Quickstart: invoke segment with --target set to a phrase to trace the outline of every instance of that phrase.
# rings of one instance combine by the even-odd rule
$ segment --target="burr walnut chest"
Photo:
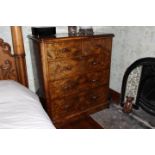
[[[62,124],[68,121],[73,120],[79,117],[93,113],[102,109],[108,106],[109,88],[109,82],[110,68],[111,58],[112,42],[113,34],[95,34],[91,36],[68,36],[64,34],[60,34],[55,36],[39,38],[34,36],[29,36],[30,45],[33,64],[34,69],[36,77],[36,84],[38,88],[39,95],[45,99],[45,106],[48,114],[52,120],[56,124]]]

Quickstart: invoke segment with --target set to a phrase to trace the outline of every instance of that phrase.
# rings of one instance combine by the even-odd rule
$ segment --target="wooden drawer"
[[[49,62],[49,80],[53,81],[54,80],[58,80],[67,78],[71,76],[76,75],[82,72],[83,73],[85,68],[84,67],[84,61],[79,61],[79,59],[73,58],[71,59],[66,59],[57,61]]]
[[[87,81],[86,82],[89,89],[94,88],[107,84],[109,84],[109,79],[110,73],[109,69],[105,69],[107,70],[101,70],[98,72],[91,72],[87,74],[86,75],[87,79],[86,77]]]
[[[54,81],[50,83],[50,89],[49,87],[50,91],[51,97],[53,99],[60,97],[68,96],[71,95],[79,93],[80,89],[85,88],[86,90],[85,84],[86,80],[86,76],[82,75],[78,75],[80,76],[77,76],[67,79],[60,80]]]
[[[85,69],[90,71],[94,71],[101,70],[101,68],[104,69],[106,69],[110,67],[110,53],[106,53],[105,55],[98,55],[98,54],[86,57],[84,61]]]
[[[49,89],[50,89],[51,98],[54,99],[60,97],[67,96],[79,93],[82,91],[83,91],[98,87],[109,83],[109,70],[101,70],[100,72],[88,73],[83,75],[79,75],[68,79],[54,81],[50,83]]]
[[[111,50],[111,42],[112,42],[111,38],[103,38],[105,39],[101,38],[96,39],[94,38],[89,38],[91,39],[87,39],[83,40],[83,45],[82,43],[83,47],[82,54],[85,56],[95,54],[104,54],[106,52],[110,52]]]
[[[79,75],[80,74],[84,74],[88,72],[92,72],[101,70],[102,69],[106,69],[110,67],[110,57],[108,54],[107,56],[99,55],[98,54],[96,55],[85,57],[78,57],[70,59],[66,59],[57,61],[53,61],[49,62],[49,80],[53,81],[54,80],[58,80],[67,78]]]
[[[84,92],[82,92],[77,95],[66,97],[56,100],[54,100],[51,108],[53,115],[53,120],[63,119],[71,117],[73,117],[79,113],[82,112],[89,110],[89,108],[91,108],[101,104],[107,104],[108,96],[108,90],[109,90],[107,86],[103,87],[102,87],[88,91]]]
[[[108,99],[109,95],[109,89],[107,85],[97,88],[86,91],[86,93],[84,97],[84,102],[81,104],[84,105],[80,108],[83,110],[87,109],[88,108],[92,108],[90,107],[96,106],[100,104],[107,104]]]
[[[75,40],[77,41],[69,40],[65,40],[67,41],[54,42],[50,44],[46,44],[46,47],[48,59],[64,58],[73,57],[80,56],[82,55],[81,40]]]

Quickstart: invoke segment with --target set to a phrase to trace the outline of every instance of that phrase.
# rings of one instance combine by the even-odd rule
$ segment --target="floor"
[[[137,110],[133,110],[132,113],[128,114],[124,113],[121,106],[115,103],[111,103],[109,108],[103,110],[96,113],[73,122],[68,123],[63,126],[57,128],[64,129],[154,129],[155,127],[155,116],[153,116],[141,109]]]
[[[133,110],[133,112],[129,114],[122,112],[122,107],[119,105],[112,103],[108,109],[105,109],[90,116],[105,129],[148,129],[155,128],[155,116],[153,116],[147,113],[141,109],[137,110]]]
[[[76,121],[68,123],[60,127],[58,127],[56,128],[63,129],[102,129],[104,128],[100,125],[89,116],[85,117]]]

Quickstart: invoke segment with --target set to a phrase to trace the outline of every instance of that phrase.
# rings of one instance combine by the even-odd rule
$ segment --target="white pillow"
[[[0,103],[9,102],[7,101],[16,100],[37,100],[37,101],[39,100],[37,95],[27,88],[19,83],[15,81],[11,80],[0,80]]]

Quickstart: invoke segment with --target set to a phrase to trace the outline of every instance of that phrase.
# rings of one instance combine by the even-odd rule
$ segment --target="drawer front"
[[[100,104],[107,104],[108,99],[109,95],[109,89],[107,85],[99,88],[98,88],[90,90],[87,91],[84,97],[84,101],[81,106],[82,111],[83,110],[94,107]]]
[[[105,54],[107,55],[95,55],[86,57],[85,61],[85,65],[84,63],[86,70],[92,71],[90,70],[95,71],[103,69],[109,69],[110,65],[110,54],[108,53]]]
[[[92,39],[83,40],[83,49],[82,54],[85,56],[95,54],[104,54],[106,52],[110,52],[111,50],[111,42],[112,42],[111,38],[90,38]]]
[[[50,90],[51,98],[54,99],[58,97],[68,96],[71,95],[79,93],[82,91],[89,90],[93,88],[95,88],[109,83],[109,70],[101,70],[100,72],[88,73],[88,74],[76,76],[68,79],[54,81],[50,83]]]
[[[108,87],[102,87],[100,88],[94,89],[90,91],[84,92],[82,92],[77,95],[72,96],[68,97],[65,97],[61,99],[54,100],[52,106],[53,119],[55,120],[58,119],[62,119],[71,117],[75,115],[80,112],[89,110],[89,109],[101,104],[107,104],[108,96]]]
[[[50,86],[50,90],[51,98],[54,99],[58,97],[62,97],[71,95],[79,93],[80,89],[85,88],[86,90],[85,84],[86,80],[86,76],[82,75],[78,75],[80,76],[76,76],[68,79],[60,80],[55,81],[51,82]]]
[[[84,74],[88,72],[92,72],[101,70],[102,69],[108,69],[110,66],[110,57],[109,55],[105,56],[101,55],[92,55],[94,56],[82,57],[78,57],[70,59],[68,59],[57,61],[49,62],[49,79],[53,81],[54,80],[58,80],[68,78],[75,75],[76,76],[83,73]]]
[[[49,62],[49,79],[53,81],[54,80],[58,80],[70,77],[71,76],[77,75],[78,74],[82,72],[84,72],[84,62],[82,61],[77,60],[79,59],[68,59],[64,60],[52,62]]]
[[[106,84],[109,85],[109,78],[110,74],[109,69],[105,70],[101,70],[98,72],[92,72],[87,74],[86,76],[87,76],[86,80],[87,86],[89,89],[98,87]]]
[[[75,40],[77,41],[70,40],[66,40],[66,41],[51,43],[52,44],[47,44],[46,46],[48,59],[51,60],[49,59],[64,58],[73,57],[80,56],[82,55],[81,40]]]

